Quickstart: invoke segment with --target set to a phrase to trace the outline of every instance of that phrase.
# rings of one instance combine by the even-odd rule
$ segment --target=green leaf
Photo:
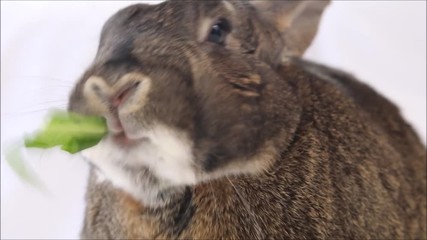
[[[91,147],[99,143],[100,140],[106,135],[108,131],[105,119],[101,117],[87,116],[71,113],[59,111],[53,112],[47,125],[39,132],[32,137],[27,136],[25,140],[25,147],[44,148],[49,148],[57,146],[61,146],[61,149],[70,153],[75,153]]]
[[[48,122],[44,128],[32,136],[26,136],[24,140],[24,145],[28,148],[50,148],[58,146],[63,150],[73,154],[96,145],[108,132],[108,131],[105,119],[101,117],[86,116],[62,111],[52,111]],[[22,143],[14,143],[4,148],[6,161],[13,171],[24,181],[42,190],[47,191],[42,182],[31,168],[25,162],[21,152]]]
[[[5,160],[9,166],[22,180],[31,185],[47,193],[47,189],[45,185],[37,175],[26,162],[25,162],[20,150],[21,150],[22,144],[17,142],[4,146],[4,150]]]

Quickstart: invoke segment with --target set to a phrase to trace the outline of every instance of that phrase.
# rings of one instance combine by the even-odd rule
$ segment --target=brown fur
[[[91,76],[100,76],[111,84],[128,72],[141,72],[153,79],[153,87],[142,110],[129,118],[137,119],[140,128],[158,121],[188,133],[195,144],[193,151],[198,172],[204,180],[195,185],[174,187],[164,192],[158,197],[167,200],[165,205],[154,207],[135,200],[130,195],[107,182],[97,183],[93,167],[87,193],[87,207],[82,237],[92,239],[212,239],[221,238],[244,239],[313,239],[426,239],[426,149],[413,130],[400,115],[399,109],[371,88],[345,73],[292,56],[285,64],[279,60],[286,54],[286,38],[274,38],[288,33],[260,15],[260,9],[271,9],[271,6],[254,7],[246,2],[231,2],[236,12],[231,12],[218,1],[209,1],[189,3],[174,1],[154,6],[136,5],[121,11],[107,22],[102,35],[100,48],[95,62],[76,86],[70,101],[70,110],[93,115],[95,110],[88,107],[81,92],[85,81]],[[204,16],[230,17],[233,28],[230,37],[233,43],[231,48],[196,42],[197,24]],[[243,170],[241,174],[225,175],[226,169],[245,169],[245,166],[258,167],[254,172]],[[310,37],[304,41],[308,44],[315,33],[303,32],[300,37]],[[313,23],[317,26],[320,11],[315,7]],[[298,35],[298,28],[293,28],[289,33]],[[246,43],[236,48],[236,42]],[[154,184],[160,180],[152,176]],[[278,12],[280,4],[273,8]],[[298,46],[294,51],[302,53]]]

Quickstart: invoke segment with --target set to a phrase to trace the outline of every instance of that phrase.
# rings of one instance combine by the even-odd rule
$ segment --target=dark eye
[[[221,19],[211,27],[209,34],[207,38],[207,41],[215,43],[220,45],[224,45],[227,34],[230,32],[230,26],[227,20],[223,19]]]

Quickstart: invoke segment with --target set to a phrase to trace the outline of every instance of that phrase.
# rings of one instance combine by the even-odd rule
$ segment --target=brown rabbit
[[[81,237],[91,239],[211,239],[222,238],[245,239],[312,239],[426,239],[426,149],[412,128],[403,120],[398,108],[371,88],[345,73],[299,59],[313,38],[327,1],[213,1],[169,1],[154,5],[137,4],[118,11],[104,26],[96,59],[77,84],[71,96],[69,110],[84,114],[105,116],[111,133],[98,145],[82,153],[92,166],[87,195],[87,208]]]

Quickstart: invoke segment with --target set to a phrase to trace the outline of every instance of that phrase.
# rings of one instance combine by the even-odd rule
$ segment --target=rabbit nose
[[[110,100],[113,107],[117,108],[118,107],[124,102],[133,94],[140,83],[140,81],[132,81],[126,84],[122,87],[114,94],[113,95]]]
[[[89,101],[98,101],[115,108],[119,107],[123,103],[133,94],[139,85],[142,80],[126,77],[127,78],[122,78],[118,81],[112,86],[108,85],[106,81],[102,78],[97,76],[91,76],[85,83],[84,90],[85,94]]]
[[[151,85],[150,79],[145,75],[137,73],[128,73],[123,76],[117,81],[111,85],[103,78],[99,76],[90,76],[84,84],[83,91],[87,101],[87,103],[92,110],[103,115],[104,115],[110,112],[115,112],[119,110],[124,113],[134,111],[145,104],[146,98]],[[125,102],[127,106],[123,106]]]

